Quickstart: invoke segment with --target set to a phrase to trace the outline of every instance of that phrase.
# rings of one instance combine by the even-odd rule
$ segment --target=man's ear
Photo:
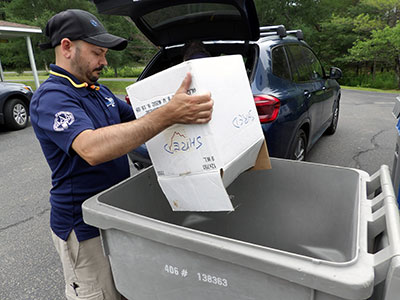
[[[73,49],[75,45],[73,45],[73,42],[67,38],[63,38],[61,41],[60,45],[60,49],[61,53],[65,58],[69,59],[72,57],[72,53],[74,49]]]

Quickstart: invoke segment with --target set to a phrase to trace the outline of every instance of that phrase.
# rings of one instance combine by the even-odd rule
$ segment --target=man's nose
[[[102,65],[107,66],[108,64],[107,60],[105,56],[103,56],[100,63]]]

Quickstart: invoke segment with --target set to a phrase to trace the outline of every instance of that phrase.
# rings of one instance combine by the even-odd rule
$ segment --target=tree
[[[400,24],[398,24],[394,27],[387,26],[383,29],[373,31],[370,39],[356,41],[353,47],[349,51],[349,58],[357,62],[373,62],[372,76],[375,76],[376,63],[379,62],[394,69],[398,83],[398,87],[400,90]]]
[[[393,37],[380,36],[390,29],[383,28],[396,28],[400,15],[399,8],[400,0],[258,0],[254,0],[261,26],[284,24],[287,29],[302,29],[307,42],[314,50],[321,59],[326,68],[335,65],[343,69],[345,76],[355,70],[371,69],[375,75],[375,65],[395,70],[396,66],[397,53],[388,50],[396,44]],[[118,70],[121,66],[142,64],[148,61],[157,49],[146,39],[132,23],[123,17],[103,15],[98,14],[93,3],[87,0],[0,0],[0,18],[15,22],[38,26],[44,28],[49,18],[57,12],[70,8],[80,8],[90,11],[100,19],[110,33],[125,37],[129,40],[128,48],[123,52],[109,51],[108,58],[110,67],[114,69],[116,76]],[[7,67],[22,69],[29,66],[25,43],[22,39],[15,39],[6,44],[0,44],[0,48],[3,64]],[[53,51],[41,51],[35,47],[35,53],[39,67],[45,66],[54,61]],[[31,39],[36,47],[41,42],[45,41],[44,37],[35,36]],[[390,38],[387,50],[378,39]]]
[[[321,59],[324,65],[331,65],[335,63],[341,63],[340,59],[347,54],[347,49],[353,46],[353,42],[357,39],[357,35],[353,31],[354,23],[352,22],[353,18],[349,10],[356,5],[354,0],[338,0],[334,1],[328,0],[297,0],[293,1],[279,0],[263,1],[265,0],[255,0],[260,24],[265,25],[283,24],[288,29],[301,29],[307,41]],[[358,14],[358,11],[352,14]]]
[[[359,13],[353,20],[354,27],[353,31],[357,34],[357,38],[349,49],[348,54],[344,57],[344,61],[357,64],[357,66],[361,64],[370,64],[370,71],[372,74],[372,79],[375,80],[377,65],[389,68],[394,70],[397,78],[399,89],[400,87],[400,67],[398,53],[400,49],[398,43],[398,38],[396,35],[400,29],[397,21],[400,16],[399,6],[400,0],[362,0],[357,8],[363,7],[363,10],[368,12]]]
[[[400,16],[400,0],[362,0],[363,4],[375,9],[376,11],[376,15],[380,17],[388,26],[393,27],[396,25],[397,20],[399,20]]]
[[[257,11],[259,22],[261,26],[266,26],[284,24],[288,24],[290,20],[287,2],[286,0],[273,0],[269,1],[261,0],[254,0]]]
[[[354,26],[353,19],[349,17],[340,16],[335,14],[332,14],[331,18],[321,23],[321,31],[314,35],[314,39],[311,37],[313,48],[317,53],[324,65],[328,67],[335,65],[343,66],[343,58],[347,53],[348,48],[352,46],[354,41],[357,39],[357,35],[353,30]]]
[[[110,16],[98,14],[96,8],[92,2],[85,0],[14,0],[12,1],[0,1],[0,12],[7,21],[37,26],[44,30],[48,20],[57,13],[66,9],[75,8],[86,10],[96,15],[110,33],[126,38],[129,42],[129,47],[123,52],[109,51],[108,56],[110,67],[116,69],[122,66],[140,64],[143,56],[154,53],[156,49],[149,41],[145,39],[135,26],[125,18],[120,16]],[[25,42],[21,39],[12,39],[8,44],[0,44],[0,50],[2,54],[2,62],[7,67],[20,70],[29,67],[29,62]],[[47,41],[44,35],[40,36],[36,35],[32,37],[36,59],[38,66],[46,68],[50,62],[54,62],[54,51],[42,51],[38,48],[39,43]]]

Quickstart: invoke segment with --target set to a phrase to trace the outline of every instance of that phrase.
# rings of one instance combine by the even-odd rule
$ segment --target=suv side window
[[[272,73],[276,76],[284,79],[291,80],[291,76],[288,64],[286,55],[285,50],[283,46],[279,46],[272,49]]]
[[[293,80],[298,83],[311,81],[311,73],[312,73],[309,61],[306,57],[303,52],[303,47],[297,44],[293,44],[287,46],[289,54],[289,58],[291,70],[293,75]]]
[[[324,75],[323,69],[318,59],[313,52],[309,49],[305,47],[302,47],[304,51],[305,56],[309,63],[310,64],[312,73],[311,74],[311,79],[314,80],[318,80],[323,79],[323,75]]]

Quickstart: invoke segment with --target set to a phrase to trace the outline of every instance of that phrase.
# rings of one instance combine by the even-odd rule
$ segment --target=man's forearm
[[[87,130],[78,135],[72,144],[72,148],[84,159],[91,165],[95,165],[115,159],[123,155],[136,148],[153,137],[160,132],[172,124],[167,120],[163,107],[139,119],[130,122],[113,125],[93,130]]]

